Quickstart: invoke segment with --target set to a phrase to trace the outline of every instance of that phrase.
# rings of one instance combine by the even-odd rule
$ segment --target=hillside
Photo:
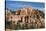
[[[9,17],[10,20],[13,22],[10,22],[10,26],[9,23],[8,23],[9,21],[6,21],[7,23],[6,23],[7,26],[6,27],[11,29],[34,29],[34,28],[44,28],[45,27],[45,21],[44,21],[45,20],[45,17],[44,16],[46,15],[43,12],[37,9],[32,9],[32,7],[25,7],[26,8],[19,9],[15,11],[10,11],[11,13],[8,12],[8,13],[6,14],[7,16],[6,16],[7,19]],[[21,20],[18,20],[17,24],[15,24],[16,23],[15,17],[17,15],[18,17],[16,17],[16,18],[19,18],[19,16],[20,16]],[[10,19],[11,16],[12,15],[13,18],[12,19]],[[20,15],[22,15],[22,18],[21,17]],[[11,20],[14,19],[14,21]],[[25,20],[22,20],[25,19]],[[24,21],[24,22],[21,21]],[[19,16],[18,15],[19,15]],[[7,17],[8,16],[8,17]],[[24,16],[25,16],[25,17]],[[23,18],[24,17],[24,18]],[[23,19],[22,18],[23,18]],[[25,22],[25,23],[24,23]],[[12,27],[11,27],[12,26]]]
[[[42,16],[44,18],[45,15],[44,12],[37,9],[33,9],[30,7],[25,8],[27,7],[24,8],[19,10],[18,11],[17,9],[15,14],[18,15],[16,14],[20,15],[24,15],[28,16],[35,15]]]

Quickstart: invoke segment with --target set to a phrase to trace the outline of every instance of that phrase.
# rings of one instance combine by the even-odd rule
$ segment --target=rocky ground
[[[31,11],[31,8],[25,8],[25,9],[21,9],[14,12],[11,12],[12,14],[15,14],[15,15],[27,15],[30,16],[30,21],[31,23],[25,23],[25,24],[22,24],[22,25],[19,23],[17,25],[12,26],[10,23],[9,26],[6,26],[8,28],[12,29],[12,28],[16,30],[16,29],[40,29],[40,28],[45,28],[45,17],[44,16],[46,15],[41,11],[37,9],[32,9],[32,11]],[[5,29],[8,30],[8,29]],[[26,11],[28,11],[26,12]],[[8,21],[7,22],[8,22]],[[11,22],[10,22],[11,23]],[[13,24],[14,24],[14,23]],[[13,27],[14,27],[14,28]]]

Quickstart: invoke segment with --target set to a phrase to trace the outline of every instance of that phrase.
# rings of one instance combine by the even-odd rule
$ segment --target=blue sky
[[[44,3],[33,2],[29,2],[19,1],[6,1],[6,8],[8,8],[12,10],[20,9],[27,6],[31,6],[33,8],[40,9],[40,10],[44,8],[45,8],[44,5]]]

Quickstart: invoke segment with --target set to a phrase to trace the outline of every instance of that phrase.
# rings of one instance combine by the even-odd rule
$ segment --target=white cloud
[[[6,0],[9,1],[23,1],[34,2],[45,2],[45,0]]]

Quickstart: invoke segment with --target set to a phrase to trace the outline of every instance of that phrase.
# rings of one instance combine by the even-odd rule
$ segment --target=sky
[[[19,1],[9,1],[7,0],[6,3],[6,8],[13,10],[15,10],[20,9],[27,6],[31,6],[33,8],[40,9],[41,10],[45,8],[44,5],[46,4],[37,2],[31,2]]]

